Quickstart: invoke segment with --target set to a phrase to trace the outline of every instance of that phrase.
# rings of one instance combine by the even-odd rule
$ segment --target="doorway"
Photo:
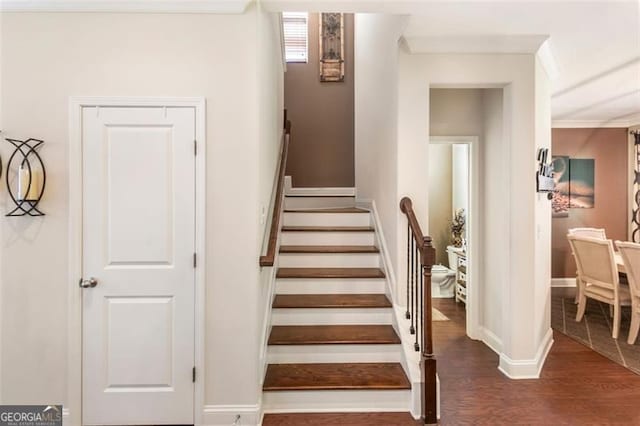
[[[476,257],[479,252],[476,247],[479,240],[477,195],[478,187],[478,136],[431,136],[429,147],[429,233],[434,240],[437,254],[436,262],[438,266],[434,267],[432,278],[432,293],[434,297],[449,298],[466,311],[467,334],[470,338],[477,339],[479,292],[477,288],[478,264]]]
[[[79,357],[79,370],[70,369],[70,402],[72,418],[84,424],[195,424],[202,398],[202,381],[196,382],[196,369],[202,374],[203,346],[203,268],[197,268],[196,255],[204,256],[202,233],[204,213],[204,156],[196,150],[198,138],[203,136],[203,100],[154,101],[108,99],[72,100],[71,168],[76,160],[81,167],[71,177],[72,195],[76,189],[80,197],[72,199],[70,209],[80,219],[70,227],[74,240],[70,262],[80,280],[76,282],[69,311],[78,314],[71,319],[70,356]]]

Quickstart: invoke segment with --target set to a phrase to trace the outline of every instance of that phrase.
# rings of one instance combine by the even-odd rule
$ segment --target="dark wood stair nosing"
[[[333,232],[337,233],[342,232],[375,232],[375,228],[371,226],[283,226],[281,229],[282,232]]]
[[[348,279],[385,279],[386,275],[382,269],[378,268],[331,268],[313,267],[309,268],[297,267],[286,267],[277,269],[276,278],[313,279],[325,279],[329,278]]]
[[[340,214],[368,214],[372,213],[368,210],[356,207],[335,207],[331,208],[307,208],[309,209],[301,208],[285,208],[283,213],[313,213]]]
[[[280,253],[289,254],[380,254],[380,249],[374,245],[280,245]]]
[[[268,345],[275,346],[328,345],[370,345],[374,344],[387,345],[396,345],[402,343],[393,326],[386,324],[347,324],[345,325],[278,325],[272,327],[268,341]]]
[[[307,308],[314,309],[371,309],[376,308],[381,309],[394,307],[385,294],[369,293],[371,294],[279,294],[275,296],[272,306],[273,309],[303,309]]]
[[[388,362],[380,363],[330,363],[288,364],[268,364],[263,387],[263,391],[313,391],[336,390],[411,390],[411,384],[400,363]]]

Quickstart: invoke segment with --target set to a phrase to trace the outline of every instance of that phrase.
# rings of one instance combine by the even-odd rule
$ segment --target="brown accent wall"
[[[354,71],[353,14],[345,14],[345,82],[319,82],[319,14],[309,14],[309,63],[288,63],[284,79],[284,101],[288,116],[292,123],[292,136],[286,173],[292,176],[293,187],[351,187],[355,186],[354,147]]]
[[[566,236],[568,229],[575,227],[587,227],[604,228],[609,239],[627,240],[627,213],[628,143],[627,128],[606,128],[592,129],[552,129],[552,155],[562,155],[576,158],[595,159],[595,205],[593,209],[570,209],[568,218],[552,218],[552,278],[575,278],[576,267]]]

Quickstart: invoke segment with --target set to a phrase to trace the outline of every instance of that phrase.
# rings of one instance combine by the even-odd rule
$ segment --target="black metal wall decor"
[[[548,154],[549,150],[545,148],[540,148],[537,155],[538,165],[538,169],[536,173],[536,191],[540,193],[547,193],[547,197],[550,201],[553,197],[553,192],[555,188],[555,183],[553,179],[553,168],[552,164],[548,162]]]
[[[640,242],[640,130],[638,131],[632,131],[631,133],[634,137],[634,151],[635,155],[634,168],[633,194],[634,198],[632,207],[631,230],[631,241],[636,242]]]
[[[44,213],[38,209],[38,205],[44,193],[46,182],[46,172],[44,164],[40,156],[37,151],[45,142],[37,139],[30,138],[24,141],[14,139],[6,138],[6,141],[12,144],[15,148],[7,163],[5,176],[8,192],[16,207],[5,216],[44,216]],[[13,182],[10,177],[12,174],[14,177]]]

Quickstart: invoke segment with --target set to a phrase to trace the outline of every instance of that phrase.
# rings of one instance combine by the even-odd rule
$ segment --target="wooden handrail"
[[[284,128],[282,148],[278,173],[277,190],[275,199],[273,204],[271,224],[267,250],[267,253],[259,258],[259,266],[273,266],[275,259],[280,223],[282,201],[284,193],[284,184],[289,145],[290,141],[291,123],[287,118],[286,110],[285,109],[284,122]]]
[[[432,314],[431,281],[431,273],[432,267],[435,263],[435,250],[432,244],[432,239],[428,236],[424,236],[414,212],[411,199],[405,196],[400,203],[400,209],[407,216],[409,230],[407,250],[408,257],[407,262],[407,292],[411,284],[412,300],[410,309],[407,305],[407,318],[412,320],[412,333],[422,329],[421,366],[423,389],[422,394],[422,419],[424,424],[437,424],[437,396],[436,362],[433,351]],[[420,255],[420,263],[421,275],[415,279],[415,290],[414,281],[413,271],[413,253],[409,260],[410,246],[415,248]],[[422,324],[417,324],[420,314],[420,306],[417,307],[415,313],[413,304],[414,290],[416,296],[422,294],[422,311],[423,315]],[[416,341],[416,351],[419,348]],[[413,326],[415,320],[417,327]]]

